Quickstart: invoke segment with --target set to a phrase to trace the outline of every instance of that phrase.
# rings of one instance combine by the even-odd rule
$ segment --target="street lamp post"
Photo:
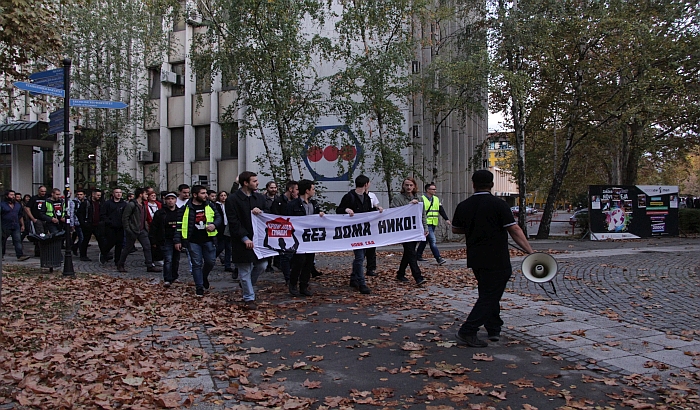
[[[65,183],[64,196],[66,201],[65,205],[64,216],[68,207],[68,203],[71,199],[70,182],[70,79],[71,59],[67,58],[63,60],[64,78],[64,88],[65,92],[64,101],[64,128],[63,132],[64,144],[64,171]],[[66,218],[66,225],[64,228],[65,236],[65,251],[63,276],[71,277],[75,276],[72,258],[72,236],[70,230],[70,221]],[[68,215],[68,218],[76,217],[72,214]]]

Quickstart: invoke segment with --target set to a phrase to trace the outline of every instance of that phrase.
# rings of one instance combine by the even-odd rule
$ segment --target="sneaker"
[[[488,343],[480,339],[476,335],[466,336],[460,335],[458,331],[455,335],[457,341],[471,347],[487,347]]]
[[[17,258],[19,262],[20,261],[24,261],[30,259],[30,257],[28,256],[21,256]]]
[[[162,268],[155,266],[151,266],[147,267],[147,272],[162,272]]]
[[[350,287],[356,289],[360,290],[360,284],[358,282],[351,280],[349,284]]]
[[[237,269],[232,269],[232,272],[231,277],[233,281],[238,281],[239,279],[239,273]]]
[[[488,336],[488,340],[495,342],[498,342],[500,339],[500,333],[490,333]]]
[[[377,274],[375,270],[369,270],[366,272],[366,276],[370,276],[372,277],[377,276]]]
[[[297,290],[297,286],[293,285],[290,284],[288,287],[290,295],[294,296],[292,297],[296,297],[300,296],[300,292]]]
[[[80,261],[83,261],[88,262],[92,261],[89,257],[83,256],[84,257],[80,257]]]
[[[409,280],[404,276],[397,276],[396,280],[400,282],[409,282]]]
[[[210,288],[210,284],[208,280],[208,277],[204,277],[203,280],[203,287],[205,290],[209,290]]]
[[[313,296],[313,293],[307,288],[300,288],[299,294],[305,296]]]
[[[440,266],[444,265],[444,264],[448,261],[442,258],[441,257],[438,261],[437,259],[437,264]]]
[[[246,310],[256,310],[257,308],[257,303],[256,305],[255,301],[246,301],[243,307]]]
[[[166,282],[165,280],[164,285],[165,288],[169,288],[171,286],[171,282],[167,281]]]
[[[153,263],[157,266],[162,266],[160,267],[164,266],[164,261],[160,260],[162,261],[156,261]]]
[[[196,297],[203,297],[204,293],[204,289],[201,287],[197,287],[196,290]]]
[[[117,265],[117,271],[123,273],[127,273],[127,271],[123,265],[119,265],[118,267]]]
[[[363,294],[371,294],[371,289],[367,286],[365,285],[361,285],[359,288],[360,293]]]
[[[417,281],[416,285],[419,286],[420,286],[426,283],[428,281],[424,278],[421,278],[421,279]]]
[[[102,264],[106,264],[107,262],[107,258],[101,252],[99,255],[99,263]]]
[[[426,262],[427,260],[422,257],[418,257],[417,260],[417,261],[422,262]]]

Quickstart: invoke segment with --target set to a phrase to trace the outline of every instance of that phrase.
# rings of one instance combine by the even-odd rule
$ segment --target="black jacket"
[[[377,210],[372,206],[371,200],[367,193],[363,193],[363,200],[361,201],[354,188],[344,195],[341,201],[336,210],[336,214],[346,214],[346,209],[352,209],[354,213],[363,213]]]
[[[127,202],[123,199],[116,203],[113,199],[109,199],[102,204],[101,209],[100,221],[105,223],[106,227],[117,228],[123,228],[122,217],[123,210],[126,206]]]
[[[286,195],[278,195],[273,202],[270,208],[270,213],[277,215],[286,215],[287,210],[287,206],[290,201],[287,199]]]
[[[246,236],[249,240],[253,240],[253,229],[251,215],[251,210],[255,208],[262,210],[265,202],[264,196],[254,191],[249,197],[240,189],[229,196],[225,204],[225,211],[227,216],[232,245],[232,263],[248,263],[258,261],[257,257],[252,249],[247,249],[243,240]]]
[[[96,228],[102,220],[100,215],[98,215],[98,221],[97,225],[93,225],[94,205],[94,201],[91,199],[87,199],[81,203],[76,213],[79,219],[80,225],[85,228],[86,227],[91,227]],[[100,214],[105,204],[103,200],[98,201],[99,205]]]
[[[306,211],[303,205],[303,201],[301,197],[297,197],[297,198],[289,202],[287,206],[287,211],[286,216],[307,216]],[[317,202],[310,198],[310,202],[313,206],[313,214],[320,214],[320,209]]]
[[[149,238],[152,245],[164,246],[167,240],[171,242],[178,231],[181,231],[182,219],[183,212],[182,208],[176,208],[172,210],[164,206],[154,214],[150,227],[149,234]]]
[[[175,234],[173,239],[175,243],[181,243],[185,241],[189,241],[192,237],[191,235],[196,231],[195,224],[195,213],[193,210],[193,206],[192,199],[189,199],[180,209],[181,224],[188,223],[187,227],[188,239],[182,238],[182,226]],[[217,227],[217,234],[220,225],[223,225],[223,216],[218,211],[217,204],[206,200],[205,207],[208,206],[213,210],[214,218],[212,222]],[[188,206],[190,209],[187,221],[184,221],[184,211]],[[214,236],[208,237],[207,241],[214,241]]]

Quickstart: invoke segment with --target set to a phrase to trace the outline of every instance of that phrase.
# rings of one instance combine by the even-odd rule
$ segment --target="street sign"
[[[52,96],[59,97],[63,98],[65,94],[65,90],[35,84],[23,82],[14,82],[13,85],[21,90],[28,91],[40,94],[44,94]]]
[[[63,76],[59,77],[48,77],[37,80],[33,80],[31,84],[35,84],[55,88],[60,89],[64,89],[64,81]]]
[[[33,81],[34,83],[37,80],[49,77],[59,77],[63,78],[64,69],[62,68],[58,68],[46,71],[33,73],[29,75],[29,79]]]
[[[70,106],[76,107],[93,108],[119,109],[127,108],[128,104],[122,102],[116,101],[94,100],[70,99]]]
[[[58,109],[50,114],[49,128],[48,135],[56,134],[60,133],[64,131],[64,109]]]

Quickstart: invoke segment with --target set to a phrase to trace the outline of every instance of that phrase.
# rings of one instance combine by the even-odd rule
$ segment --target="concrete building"
[[[133,155],[120,155],[114,167],[138,181],[154,181],[159,190],[175,190],[179,184],[202,184],[214,190],[229,190],[238,174],[244,170],[260,171],[257,159],[263,151],[259,140],[239,138],[236,116],[226,122],[224,113],[236,102],[237,89],[235,80],[221,78],[221,75],[199,77],[194,75],[189,57],[194,34],[207,28],[189,20],[182,19],[170,25],[168,35],[171,48],[157,63],[144,62],[143,82],[147,84],[148,101],[144,104],[151,113],[143,123],[142,129],[133,130],[133,141],[118,144],[133,144],[125,148],[133,151]],[[425,176],[430,174],[434,159],[440,172],[436,181],[419,181],[420,189],[425,182],[434,182],[447,211],[451,213],[457,204],[471,193],[471,172],[469,162],[486,138],[487,119],[455,113],[440,128],[440,154],[436,159],[431,158],[433,135],[421,95],[415,95],[411,102],[405,105],[405,132],[412,137],[413,146],[402,151],[408,163]],[[27,98],[25,106],[18,106],[13,119],[29,122],[30,135],[13,139],[6,130],[0,130],[0,142],[12,144],[12,169],[11,186],[22,192],[33,192],[38,184],[57,185],[63,178],[62,164],[54,159],[53,152],[61,150],[61,137],[42,135],[43,121],[48,121],[46,109],[31,107]],[[352,187],[352,181],[361,168],[356,164],[343,174],[331,160],[350,152],[350,162],[364,148],[358,143],[354,146],[310,147],[303,161],[301,174],[294,177],[316,179],[323,186],[327,200],[336,203]],[[405,70],[417,72],[431,62],[432,50],[427,46],[416,51],[416,60]],[[329,130],[344,130],[348,127],[332,115],[320,119],[315,132],[325,132]],[[369,175],[374,182],[372,188],[384,206],[388,206],[387,193],[382,188],[379,175]],[[86,174],[93,170],[90,178],[100,179],[100,151],[88,155],[95,165],[88,165]],[[244,110],[255,107],[233,107],[240,117]],[[79,125],[89,129],[90,125],[79,121]],[[446,25],[444,30],[450,31],[456,28]],[[503,188],[502,192],[509,193],[511,188]],[[261,177],[261,185],[268,181]]]

